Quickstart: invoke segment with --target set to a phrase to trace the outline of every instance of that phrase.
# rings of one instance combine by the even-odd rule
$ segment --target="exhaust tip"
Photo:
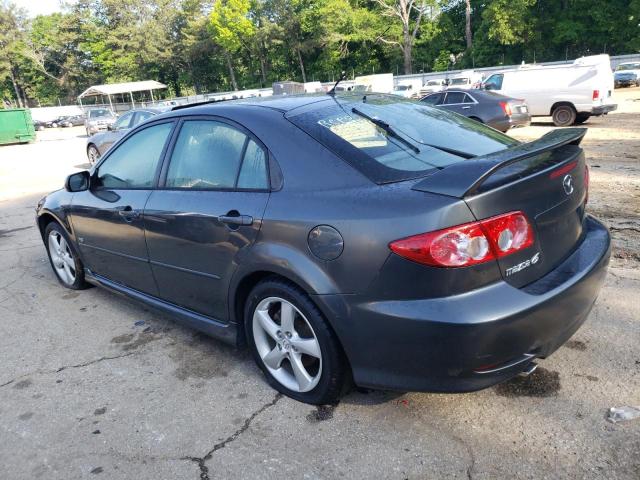
[[[524,376],[528,376],[532,374],[538,367],[538,364],[534,362],[530,362],[525,368],[520,374],[520,375]]]

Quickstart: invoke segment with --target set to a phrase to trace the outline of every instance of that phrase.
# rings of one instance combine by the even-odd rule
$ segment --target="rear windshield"
[[[338,98],[329,106],[289,116],[289,120],[339,156],[376,183],[387,183],[422,177],[436,170],[472,157],[492,153],[520,143],[506,135],[460,115],[395,97],[366,95],[366,101]],[[383,126],[388,125],[393,132]]]

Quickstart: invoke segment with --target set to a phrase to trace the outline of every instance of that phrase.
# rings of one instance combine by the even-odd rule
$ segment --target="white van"
[[[478,87],[482,80],[482,75],[472,70],[468,70],[459,73],[452,77],[448,81],[448,88],[468,89],[472,89]]]
[[[355,77],[354,91],[363,92],[392,93],[394,88],[393,74],[389,73],[384,74],[375,74]]]
[[[499,72],[488,77],[482,84],[482,89],[491,90],[507,96],[524,99],[528,105],[531,116],[552,116],[555,126],[565,126],[584,123],[589,117],[607,114],[617,108],[611,97],[615,85],[608,54],[593,56],[579,58],[571,64],[545,66],[535,65],[522,65],[516,69]]]

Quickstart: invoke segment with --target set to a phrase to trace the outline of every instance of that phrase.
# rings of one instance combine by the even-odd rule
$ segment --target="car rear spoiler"
[[[490,154],[480,156],[453,164],[438,171],[418,182],[411,188],[414,190],[439,194],[462,198],[476,192],[480,185],[499,170],[517,162],[566,145],[579,145],[586,133],[587,128],[566,128],[554,130],[544,135],[540,139],[527,143],[520,144],[513,147]]]

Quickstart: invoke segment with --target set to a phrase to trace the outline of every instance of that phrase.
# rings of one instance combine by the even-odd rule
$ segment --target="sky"
[[[10,0],[16,5],[23,8],[28,12],[29,16],[33,17],[37,15],[45,14],[49,14],[55,12],[61,11],[61,0]]]

